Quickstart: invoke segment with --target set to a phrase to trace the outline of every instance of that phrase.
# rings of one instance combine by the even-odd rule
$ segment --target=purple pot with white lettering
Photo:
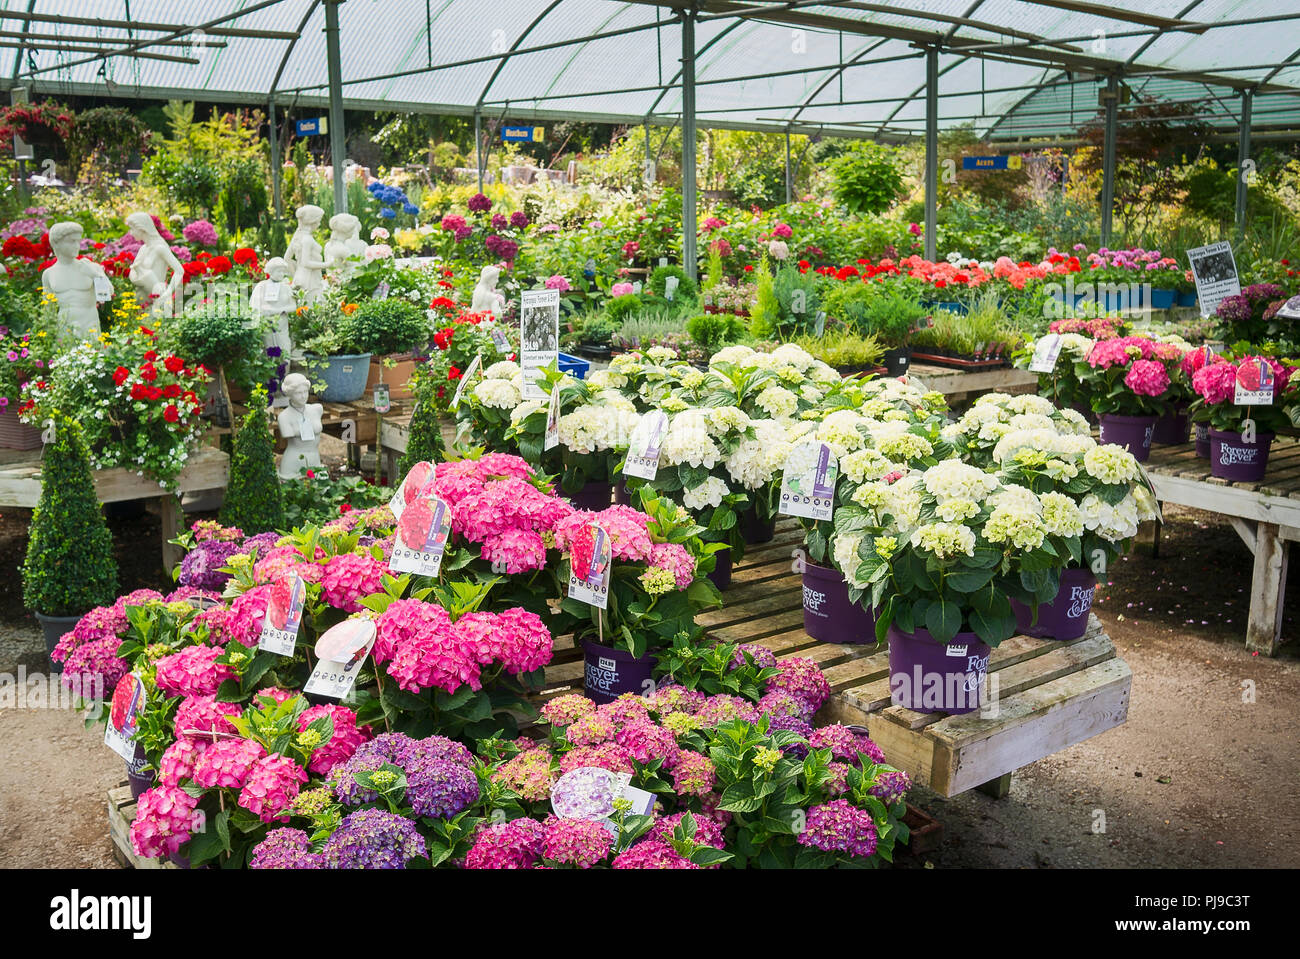
[[[613,499],[613,484],[608,481],[587,482],[578,492],[567,496],[576,509],[595,511],[601,511],[612,505]]]
[[[876,618],[873,612],[849,600],[847,583],[837,570],[806,561],[802,575],[803,603],[803,617],[805,629],[809,636],[821,642],[840,644],[859,644],[874,643]]]
[[[979,710],[991,649],[972,632],[959,632],[948,645],[939,643],[923,628],[907,634],[892,624],[888,631],[891,703],[919,712],[961,714]]]
[[[1208,425],[1202,423],[1195,426],[1195,453],[1198,458],[1209,458],[1211,454],[1211,444]]]
[[[1236,482],[1258,482],[1264,477],[1274,433],[1258,433],[1254,442],[1249,443],[1244,440],[1241,433],[1211,429],[1209,431],[1211,448],[1210,463],[1212,476]]]
[[[731,584],[733,565],[733,551],[729,548],[715,552],[715,566],[713,571],[707,574],[707,578],[721,591],[727,590]]]
[[[1140,462],[1145,462],[1149,456],[1156,419],[1155,415],[1145,416],[1127,416],[1115,414],[1100,414],[1100,441],[1104,444],[1114,444],[1124,447]]]
[[[629,692],[642,696],[651,686],[656,659],[652,654],[636,657],[626,650],[609,648],[591,640],[583,640],[581,644],[584,651],[584,695],[598,704],[609,703],[624,693]]]
[[[758,515],[757,505],[751,503],[744,512],[739,514],[738,520],[744,542],[749,545],[757,545],[769,542],[775,537],[775,517],[768,520],[761,520]]]
[[[1070,568],[1062,571],[1058,595],[1052,602],[1038,605],[1038,620],[1034,623],[1033,608],[1012,598],[1011,603],[1020,633],[1037,638],[1059,640],[1074,640],[1086,632],[1097,583],[1096,577],[1089,568]]]
[[[138,801],[141,795],[155,784],[155,773],[151,771],[142,771],[147,762],[146,756],[142,746],[137,743],[134,755],[131,761],[126,762],[126,772],[133,799]]]
[[[1186,406],[1179,406],[1170,411],[1156,421],[1152,439],[1153,444],[1168,445],[1180,445],[1188,442],[1189,430],[1189,424]]]

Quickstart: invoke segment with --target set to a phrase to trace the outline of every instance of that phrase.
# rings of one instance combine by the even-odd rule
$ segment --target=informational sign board
[[[1018,170],[1022,168],[1022,157],[1018,155],[1001,155],[997,156],[963,156],[962,161],[962,170],[984,171],[1007,170]]]
[[[546,400],[547,394],[538,383],[541,377],[543,368],[558,364],[560,296],[559,290],[549,289],[521,292],[520,326],[521,344],[521,366],[524,380],[523,399]]]
[[[1240,294],[1241,289],[1239,277],[1231,245],[1225,241],[1206,246],[1187,250],[1187,255],[1195,281],[1202,316],[1214,315],[1220,302],[1227,297]]]
[[[328,117],[324,116],[313,118],[295,120],[295,131],[297,136],[305,136],[328,135]]]
[[[502,142],[541,142],[544,138],[544,127],[518,126],[504,126],[501,131]]]

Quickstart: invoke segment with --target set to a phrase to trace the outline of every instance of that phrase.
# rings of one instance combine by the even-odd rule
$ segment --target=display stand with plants
[[[377,385],[386,382],[392,399],[408,399],[412,395],[408,384],[415,371],[416,357],[425,351],[432,338],[425,311],[408,299],[390,297],[386,299],[362,300],[351,314],[350,333],[358,353],[368,353],[372,356],[365,388],[369,392]]]
[[[355,401],[364,395],[370,371],[371,354],[358,349],[351,317],[358,307],[354,304],[340,304],[323,300],[310,307],[301,308],[290,318],[291,340],[302,352],[304,363],[315,392],[322,401],[343,403]]]

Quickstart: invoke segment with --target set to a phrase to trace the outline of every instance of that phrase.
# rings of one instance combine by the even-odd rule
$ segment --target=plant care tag
[[[435,478],[435,467],[427,461],[420,461],[412,466],[391,498],[388,505],[395,518],[400,519],[407,505],[418,498],[426,485]]]
[[[631,774],[614,772],[598,767],[583,766],[566,772],[553,785],[550,792],[552,810],[558,818],[596,821],[616,835],[618,830],[616,802],[621,799],[631,803],[624,816],[647,816],[652,813],[656,796],[652,793],[630,785]]]
[[[100,274],[96,274],[93,279],[94,287],[94,294],[97,302],[105,302],[112,299],[114,295],[114,290],[111,281],[106,275]]]
[[[1029,368],[1031,372],[1049,373],[1054,370],[1062,347],[1062,339],[1059,333],[1048,333],[1036,342]]]
[[[558,365],[560,295],[557,289],[521,291],[520,325],[521,347],[521,365],[524,383],[523,399],[546,400],[546,392],[539,383],[544,368]]]
[[[292,656],[301,624],[306,592],[305,582],[296,574],[290,573],[279,578],[272,587],[257,647],[284,656]]]
[[[593,523],[579,529],[569,547],[571,569],[568,588],[568,596],[600,609],[607,609],[612,554],[611,545],[608,535],[600,525]]]
[[[558,423],[560,416],[560,391],[559,384],[555,384],[550,394],[544,436],[544,451],[548,451],[559,445],[559,428]]]
[[[504,355],[511,352],[509,340],[504,330],[494,325],[489,330],[494,346],[498,352]]]
[[[1234,399],[1235,405],[1273,405],[1275,380],[1273,369],[1263,357],[1248,357],[1240,363],[1237,370]]]
[[[838,460],[827,443],[811,441],[797,445],[787,457],[781,485],[779,512],[788,515],[828,521],[832,519],[834,508],[834,492],[838,474]]]
[[[816,336],[820,337],[824,334],[827,315],[826,311],[820,311],[816,314],[814,327]]]
[[[341,700],[350,693],[376,637],[376,626],[372,619],[363,618],[345,620],[328,630],[318,639],[314,650],[318,660],[303,690],[306,694]]]
[[[431,487],[426,486],[420,497],[408,503],[398,524],[389,564],[390,570],[395,573],[407,572],[436,578],[447,546],[451,528],[451,509],[445,501],[436,495]]]
[[[679,278],[675,276],[670,276],[665,279],[664,296],[667,301],[672,302],[675,298],[675,294],[679,286],[680,282]]]
[[[388,298],[390,291],[390,285],[386,282],[380,282],[376,287],[372,295],[372,299],[382,301]]]
[[[373,404],[376,413],[382,415],[391,411],[391,398],[388,384],[380,383],[374,387],[373,396]]]
[[[481,367],[481,354],[476,356],[462,376],[450,404],[450,409],[454,412],[458,407],[460,402],[465,391],[475,374],[479,372]]]
[[[642,291],[643,286],[642,281],[638,280],[633,283],[633,295],[639,295]]]
[[[666,413],[660,410],[652,410],[642,415],[633,431],[623,472],[625,476],[654,480],[658,471],[662,442],[668,427],[668,418]]]
[[[124,675],[119,681],[113,693],[109,716],[105,732],[105,744],[111,748],[128,763],[134,760],[137,745],[132,741],[138,729],[140,717],[145,707],[147,695],[142,678],[135,673]],[[82,690],[83,698],[91,698],[89,691]]]

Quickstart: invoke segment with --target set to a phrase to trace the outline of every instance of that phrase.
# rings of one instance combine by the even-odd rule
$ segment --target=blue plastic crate
[[[558,355],[558,368],[561,373],[566,373],[580,380],[585,380],[591,366],[590,361],[561,352]]]

